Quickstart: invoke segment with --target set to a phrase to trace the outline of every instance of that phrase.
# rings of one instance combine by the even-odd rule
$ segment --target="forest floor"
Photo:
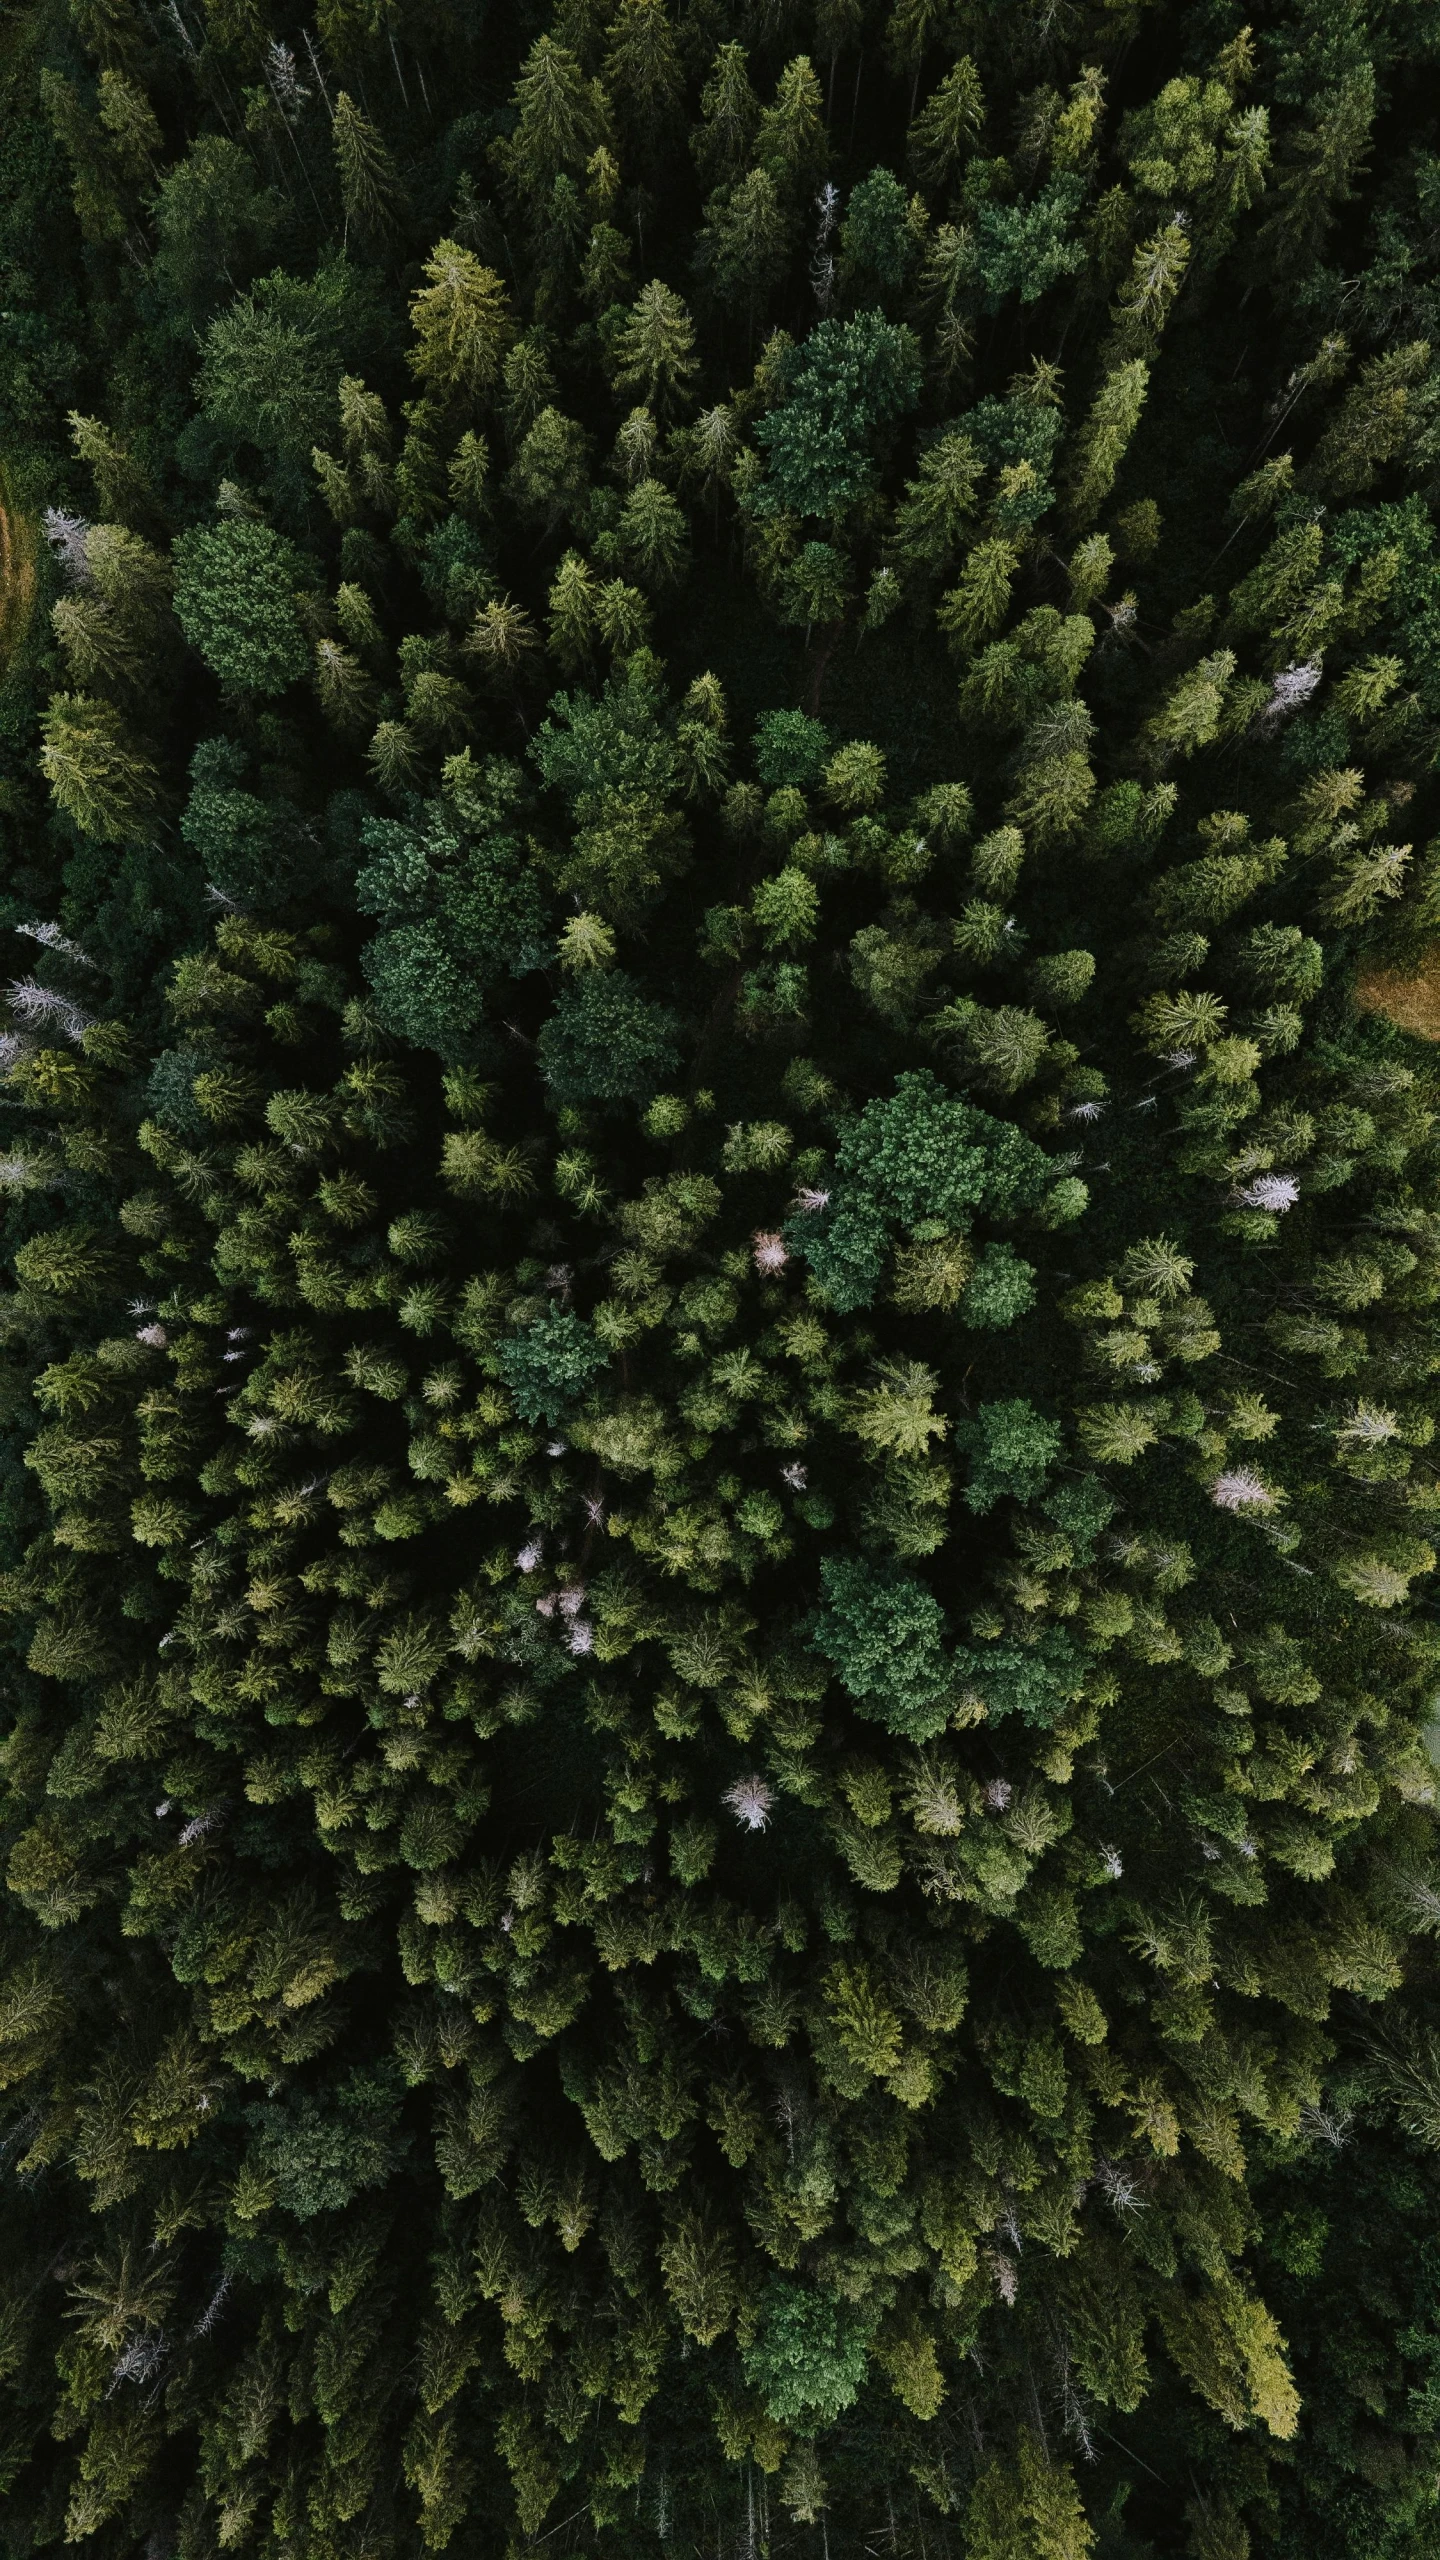
[[[1417,966],[1410,969],[1371,968],[1361,972],[1356,983],[1356,1001],[1362,1010],[1379,1012],[1404,1029],[1429,1040],[1440,1041],[1440,942],[1428,949]]]

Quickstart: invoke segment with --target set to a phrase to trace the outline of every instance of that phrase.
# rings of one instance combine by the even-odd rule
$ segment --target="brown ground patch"
[[[1402,970],[1371,967],[1361,970],[1355,986],[1356,1003],[1363,1009],[1381,1012],[1400,1027],[1426,1039],[1440,1042],[1440,942],[1430,947],[1415,968]]]
[[[4,477],[0,471],[0,671],[6,665],[24,633],[34,601],[36,588],[36,537],[34,525],[13,507]]]

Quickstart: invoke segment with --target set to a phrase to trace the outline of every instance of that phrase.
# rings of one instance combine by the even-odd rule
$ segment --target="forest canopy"
[[[1422,0],[415,0],[296,16],[270,0],[15,0],[0,43],[0,1218],[0,2234],[0,2556],[77,2546],[103,2560],[565,2559],[1424,2560],[1440,2555],[1440,1618],[1440,817],[1440,13]]]

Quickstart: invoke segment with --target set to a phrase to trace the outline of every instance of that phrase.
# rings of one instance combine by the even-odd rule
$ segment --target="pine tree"
[[[1078,437],[1069,504],[1070,521],[1077,527],[1092,521],[1110,492],[1125,451],[1138,424],[1148,391],[1149,369],[1138,357],[1106,375]]]
[[[651,160],[670,143],[683,108],[684,84],[676,42],[663,0],[621,0],[608,32],[604,71],[609,94],[615,102],[623,130],[639,160]]]
[[[429,282],[411,300],[411,320],[417,342],[411,353],[411,366],[424,387],[441,399],[484,400],[496,382],[513,329],[505,289],[499,277],[481,265],[475,255],[452,241],[440,241],[423,269]]]
[[[946,73],[918,115],[912,116],[907,137],[910,160],[918,176],[927,184],[941,186],[953,175],[980,137],[986,105],[975,66],[967,54]]]
[[[81,687],[97,682],[114,686],[121,694],[133,693],[147,672],[152,677],[174,629],[168,613],[170,578],[167,562],[150,545],[117,524],[88,527],[84,536],[83,586],[57,601],[50,618],[75,683]]]
[[[752,333],[790,262],[790,230],[772,178],[762,169],[754,169],[742,180],[711,199],[698,251],[720,301],[743,309]]]
[[[664,415],[687,403],[695,367],[693,326],[683,300],[658,279],[641,290],[616,337],[611,361],[613,382],[618,392],[638,395],[651,408]]]
[[[700,97],[701,123],[692,131],[692,149],[701,182],[708,190],[739,181],[751,152],[759,119],[759,103],[750,81],[744,46],[733,42],[718,46]]]
[[[145,831],[157,809],[160,776],[154,764],[136,746],[119,711],[103,701],[79,693],[55,696],[45,716],[40,764],[57,807],[82,833],[106,842],[124,842]]]
[[[362,236],[383,246],[396,227],[401,201],[399,185],[388,150],[374,125],[362,114],[344,89],[336,97],[332,125],[332,144],[346,223],[355,225]]]
[[[549,198],[556,178],[564,173],[580,174],[611,137],[606,96],[598,81],[587,79],[574,53],[545,33],[535,41],[514,89],[517,118],[514,131],[492,148],[508,190],[529,208],[533,216]]]
[[[1338,212],[1354,193],[1354,182],[1366,166],[1376,101],[1373,67],[1367,62],[1356,64],[1336,86],[1316,99],[1308,124],[1295,135],[1276,189],[1277,202],[1258,235],[1282,277],[1300,272],[1323,249]]]

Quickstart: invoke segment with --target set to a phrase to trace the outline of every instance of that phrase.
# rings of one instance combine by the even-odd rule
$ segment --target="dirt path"
[[[7,476],[0,465],[0,674],[4,671],[23,636],[34,604],[36,588],[36,527],[14,506]]]

